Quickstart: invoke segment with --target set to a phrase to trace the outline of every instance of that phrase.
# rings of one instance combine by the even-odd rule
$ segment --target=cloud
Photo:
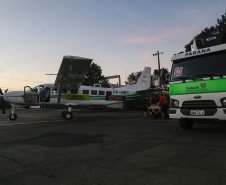
[[[156,43],[161,42],[168,40],[172,40],[178,38],[185,37],[183,36],[191,35],[195,33],[198,33],[200,30],[199,26],[194,24],[194,25],[187,27],[179,27],[167,30],[160,33],[156,35],[147,37],[139,36],[131,36],[130,38],[122,39],[120,41],[121,43],[132,44],[152,43]]]
[[[145,61],[148,61],[150,58],[151,51],[145,51],[142,57]]]

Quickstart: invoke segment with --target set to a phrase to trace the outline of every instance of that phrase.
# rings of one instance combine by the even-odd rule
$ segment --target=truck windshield
[[[204,55],[173,61],[173,63],[171,73],[171,81],[176,81],[183,80],[200,78],[204,77],[208,77],[221,76],[226,75],[226,51],[219,51],[221,52],[216,52]]]

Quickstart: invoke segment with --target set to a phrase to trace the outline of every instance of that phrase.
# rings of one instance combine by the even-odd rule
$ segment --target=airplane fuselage
[[[0,94],[4,99],[6,101],[12,105],[12,112],[9,116],[9,120],[16,120],[17,116],[15,113],[15,109],[18,107],[27,107],[35,105],[50,104],[63,104],[67,106],[66,110],[62,112],[62,117],[68,120],[73,118],[72,110],[71,106],[76,105],[106,105],[118,103],[127,100],[135,99],[141,96],[138,92],[144,91],[150,88],[151,80],[151,67],[145,67],[143,71],[136,84],[131,85],[117,88],[105,88],[98,86],[93,87],[91,86],[83,86],[81,85],[92,61],[92,59],[88,59],[79,57],[71,56],[65,56],[62,62],[54,84],[42,84],[32,88],[28,86],[24,86],[24,91],[15,91],[9,92],[5,91],[4,95],[0,90]]]
[[[113,88],[96,87],[88,86],[81,86],[75,93],[70,90],[66,89],[62,89],[61,96],[59,104],[72,105],[104,105],[113,104],[125,101],[127,99],[133,99],[137,96],[135,91],[129,89],[126,85],[125,87]],[[28,105],[53,104],[57,104],[58,94],[56,89],[54,89],[54,84],[42,84],[28,91],[24,90],[25,91],[17,91],[9,92],[5,93],[3,97],[5,101],[15,105]]]

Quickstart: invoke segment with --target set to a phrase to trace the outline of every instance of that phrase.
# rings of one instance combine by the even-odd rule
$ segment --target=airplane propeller
[[[3,95],[3,93],[0,87],[0,95]]]
[[[7,92],[8,92],[8,89],[5,90],[3,94],[3,92],[1,88],[0,89],[0,96],[1,94],[0,98],[2,96]]]
[[[3,98],[2,99],[2,101],[0,98],[0,106],[2,110],[2,114],[5,114],[5,107],[6,109],[5,104]],[[5,92],[6,93],[8,90],[7,88],[3,94],[1,87],[0,90],[0,97],[4,97],[3,96]]]

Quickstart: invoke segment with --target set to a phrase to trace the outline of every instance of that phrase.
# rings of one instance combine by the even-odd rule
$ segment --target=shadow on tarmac
[[[68,132],[47,132],[36,137],[25,139],[27,140],[20,140],[17,142],[13,142],[13,145],[36,145],[46,147],[67,147],[78,146],[87,145],[93,143],[103,143],[104,141],[103,137],[107,137],[108,136],[107,134],[103,134],[89,135],[81,133],[77,134],[73,134]]]

